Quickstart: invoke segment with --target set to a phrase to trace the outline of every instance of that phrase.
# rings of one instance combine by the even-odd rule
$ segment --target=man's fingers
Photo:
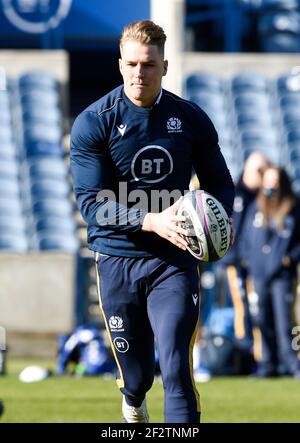
[[[178,240],[178,238],[177,238],[172,241],[171,242],[181,249],[184,250],[186,250],[187,246],[187,243],[185,242],[186,241]]]
[[[175,213],[177,212],[181,203],[183,199],[183,196],[181,197],[171,206],[170,205],[170,209],[172,209],[172,212]]]
[[[184,238],[179,235],[179,234],[174,231],[170,231],[169,235],[168,236],[168,240],[177,246],[180,247],[185,250],[188,245]]]
[[[193,228],[189,229],[187,229],[177,225],[172,225],[171,230],[176,232],[176,233],[184,236],[185,237],[195,236],[195,234]]]
[[[175,223],[186,222],[186,216],[177,215],[173,215],[170,220]]]
[[[177,226],[175,225],[172,229],[172,231],[176,232],[174,233],[180,234],[184,236],[187,236],[188,232],[187,230],[179,226]]]

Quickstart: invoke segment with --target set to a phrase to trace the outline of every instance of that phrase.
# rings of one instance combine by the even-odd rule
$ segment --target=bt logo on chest
[[[169,152],[164,148],[158,145],[150,145],[140,149],[135,155],[132,161],[131,165],[131,169],[132,175],[136,181],[140,181],[148,183],[156,183],[161,181],[167,177],[173,170],[173,160]]]

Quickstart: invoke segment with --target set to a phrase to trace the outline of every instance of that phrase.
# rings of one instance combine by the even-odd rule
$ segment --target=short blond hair
[[[166,36],[163,29],[150,20],[140,20],[132,23],[126,26],[123,30],[120,40],[120,46],[121,50],[126,41],[134,40],[139,42],[143,44],[156,45],[158,48],[162,56],[164,56],[164,47],[166,39]]]

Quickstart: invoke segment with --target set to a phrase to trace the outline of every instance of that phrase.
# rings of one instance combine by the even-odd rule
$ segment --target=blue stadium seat
[[[262,38],[262,49],[264,52],[275,53],[300,53],[300,34],[294,35],[287,33],[279,32],[272,35],[268,36]]]
[[[245,131],[242,131],[241,134],[242,142],[243,146],[252,145],[253,147],[254,143],[261,144],[263,150],[263,145],[270,146],[276,146],[277,141],[277,137],[275,132],[271,129],[272,130],[261,129],[257,129],[253,128],[253,129]]]
[[[62,136],[62,132],[60,126],[53,124],[46,124],[36,123],[34,124],[30,124],[26,125],[24,129],[24,133],[25,143],[40,142],[46,142],[55,144],[59,144]]]
[[[51,216],[47,216],[49,217],[36,218],[35,222],[35,226],[37,231],[45,231],[53,233],[58,232],[62,233],[66,232],[74,234],[76,230],[76,226],[73,218],[69,217]]]
[[[269,110],[270,104],[268,95],[264,93],[260,92],[245,92],[243,93],[235,96],[235,100],[234,98],[236,110],[242,112],[249,109],[266,111]]]
[[[240,151],[237,149],[233,149],[232,146],[228,145],[221,145],[221,151],[229,167],[229,168],[242,160],[242,156]]]
[[[33,179],[44,178],[57,178],[66,179],[68,171],[66,165],[62,159],[53,157],[49,158],[44,158],[40,158],[32,159],[28,160],[28,163],[30,175]]]
[[[237,114],[237,122],[240,127],[244,127],[248,125],[256,125],[268,127],[272,126],[272,118],[271,113],[265,113],[257,112],[257,110],[252,110],[247,109],[249,110],[244,110],[244,111]]]
[[[27,157],[46,156],[63,157],[64,155],[64,150],[61,144],[57,143],[54,143],[46,141],[32,141],[26,143],[25,148]]]
[[[23,113],[23,117],[24,125],[35,123],[50,124],[60,124],[62,117],[60,110],[56,107],[46,108],[42,106],[37,105],[33,107],[24,105],[22,109]]]
[[[9,177],[17,179],[19,171],[18,169],[18,165],[16,161],[7,159],[1,159],[0,164],[0,176],[1,178],[5,177]]]
[[[68,166],[64,161],[65,151],[62,145],[62,114],[60,100],[60,86],[58,81],[50,74],[45,71],[32,70],[25,73],[17,79],[10,79],[7,91],[0,91],[0,249],[15,252],[25,252],[38,243],[41,250],[58,250],[75,253],[80,245],[76,233],[76,225],[73,213],[73,204],[70,198],[70,185],[68,179]],[[14,128],[15,120],[11,116],[21,117],[20,126],[23,130],[23,137],[18,135],[19,128]]]
[[[70,188],[66,180],[54,179],[41,178],[36,180],[32,180],[31,188],[31,192],[34,199],[41,199],[47,197],[67,197],[70,193]]]
[[[9,107],[10,106],[3,101],[2,103],[0,99],[0,110],[1,114],[5,114],[6,119],[8,115],[9,119],[11,115],[11,113]]]
[[[300,107],[300,92],[293,92],[291,93],[287,93],[281,96],[280,101],[280,105],[283,110],[287,107],[291,107],[293,106]]]
[[[278,152],[279,154],[281,150],[278,144],[273,140],[265,139],[257,137],[258,138],[247,138],[247,137],[243,139],[242,147],[243,145],[243,151],[247,150],[251,150],[251,151],[255,150],[262,151],[265,153],[271,152],[275,153]]]
[[[0,196],[0,213],[4,215],[15,216],[21,217],[22,215],[22,206],[20,201],[18,198],[6,195],[7,196]]]
[[[290,162],[299,161],[300,159],[300,139],[298,142],[290,143],[288,145],[288,159]]]
[[[43,106],[51,108],[55,107],[59,105],[59,98],[58,94],[54,91],[32,90],[32,91],[24,93],[21,97],[21,102],[22,106],[26,107]]]
[[[199,92],[195,91],[195,92],[189,95],[189,93],[187,96],[188,100],[189,100],[195,103],[199,106],[204,109],[212,109],[218,111],[224,108],[224,100],[222,96],[218,93],[212,93],[205,91]]]
[[[300,142],[300,128],[293,128],[292,130],[288,131],[287,136],[288,143],[299,142]]]
[[[56,89],[57,85],[57,81],[49,72],[40,70],[32,70],[22,74],[19,78],[19,83],[20,89],[32,88],[45,89]]]
[[[220,129],[218,130],[219,142],[221,146],[221,147],[226,146],[230,146],[230,145],[232,138],[232,134],[227,125],[226,129],[224,126],[220,131]]]
[[[215,125],[219,135],[219,143],[222,151],[228,163],[228,166],[236,178],[241,171],[245,157],[253,150],[263,151],[269,158],[277,164],[282,162],[285,152],[285,147],[283,121],[280,117],[287,113],[283,108],[288,107],[290,102],[296,103],[297,98],[288,99],[291,94],[290,90],[282,90],[274,91],[274,79],[266,76],[257,71],[241,71],[228,80],[221,82],[223,88],[219,88],[220,82],[213,80],[211,85],[205,89],[206,81],[198,80],[197,75],[189,77],[186,88],[187,98],[196,103],[207,112]],[[228,92],[228,85],[232,87]]]
[[[259,151],[265,154],[269,161],[270,161],[274,164],[280,164],[281,156],[281,152],[278,146],[276,145],[268,145],[264,143],[262,143],[258,141],[254,141],[254,142],[247,144],[244,145],[244,151],[243,149],[244,159],[246,159],[252,151]]]
[[[11,143],[12,141],[12,130],[10,126],[11,125],[2,125],[4,126],[0,126],[0,144],[7,143]]]
[[[281,94],[286,94],[290,93],[290,95],[292,95],[291,93],[296,93],[294,92],[300,93],[300,73],[292,74],[293,73],[288,73],[278,77],[277,84],[278,89]]]
[[[223,87],[223,83],[222,79],[213,73],[203,71],[203,72],[196,73],[187,77],[185,83],[186,89],[189,94],[193,91],[203,91],[219,93],[221,92]]]
[[[218,132],[222,131],[224,129],[225,131],[228,126],[228,117],[226,113],[224,112],[214,112],[210,110],[205,110],[207,114],[210,118],[212,121]]]
[[[12,233],[21,234],[25,235],[26,227],[25,221],[24,217],[20,216],[12,216],[4,214],[0,214],[0,232],[3,233]]]
[[[0,195],[3,196],[8,196],[12,195],[15,196],[19,196],[20,192],[19,181],[14,178],[1,176],[0,179]]]
[[[74,236],[58,235],[49,235],[43,236],[38,236],[38,245],[40,250],[46,250],[59,251],[67,253],[76,253],[79,248],[79,243],[78,239]]]
[[[6,251],[19,253],[23,253],[27,252],[28,248],[28,243],[27,239],[25,235],[19,234],[13,233],[15,234],[6,234],[0,233],[0,250],[2,251]]]
[[[257,121],[256,123],[252,122],[245,124],[239,126],[239,132],[242,139],[243,140],[248,140],[246,141],[253,140],[263,140],[268,141],[267,144],[275,144],[273,143],[275,142],[271,141],[270,140],[269,132],[273,133],[272,137],[272,141],[276,136],[276,131],[277,133],[275,126],[268,125],[263,122]],[[263,135],[266,131],[267,135]]]
[[[233,77],[232,82],[232,89],[235,94],[239,94],[245,92],[266,92],[268,89],[268,82],[266,77],[256,72],[250,72],[246,71],[248,72],[243,72],[239,73]]]
[[[56,198],[51,197],[33,202],[32,208],[34,214],[38,214],[41,216],[47,217],[51,215],[56,216],[67,217],[71,216],[73,211],[72,206],[70,200],[62,198]]]
[[[2,159],[6,159],[12,161],[15,159],[16,159],[16,148],[14,144],[9,142],[0,142],[0,157],[2,162]]]
[[[1,91],[0,96],[0,109],[9,109],[9,95],[7,91]]]
[[[9,111],[10,110],[1,110],[1,107],[0,110],[0,126],[6,126],[11,124],[11,115]]]
[[[290,107],[286,107],[283,112],[283,119],[284,123],[287,127],[288,128],[292,129],[292,127],[298,126],[299,128],[300,124],[300,107],[294,106]]]

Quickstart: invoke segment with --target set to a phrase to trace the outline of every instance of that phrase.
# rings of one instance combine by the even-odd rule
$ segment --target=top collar
[[[156,100],[153,105],[154,106],[158,104],[159,104],[160,101],[162,96],[162,92],[163,92],[161,88],[159,95],[158,95]]]

